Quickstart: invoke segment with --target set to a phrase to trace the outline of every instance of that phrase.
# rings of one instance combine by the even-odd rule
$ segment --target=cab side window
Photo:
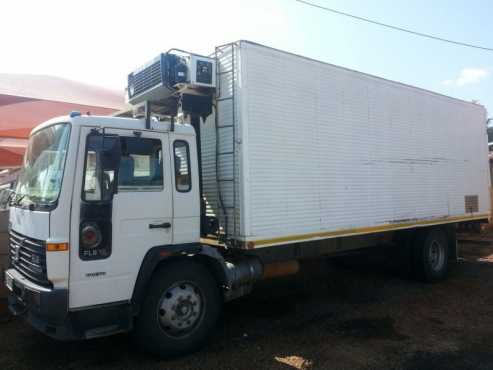
[[[118,178],[118,191],[159,191],[163,189],[163,161],[161,140],[136,137],[121,137],[121,157]]]
[[[176,140],[173,145],[174,151],[175,182],[177,192],[187,192],[191,190],[191,179],[190,162],[190,158],[189,147],[187,142],[182,140]]]

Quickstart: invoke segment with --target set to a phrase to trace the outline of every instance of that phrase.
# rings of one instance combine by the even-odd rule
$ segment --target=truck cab
[[[135,296],[139,273],[145,275],[147,271],[142,271],[143,262],[150,251],[163,250],[171,246],[197,246],[200,238],[200,208],[195,134],[191,125],[153,121],[151,129],[146,129],[144,120],[126,118],[73,115],[55,118],[38,126],[31,134],[22,172],[19,178],[10,209],[10,241],[11,267],[6,273],[7,286],[12,290],[10,305],[15,312],[27,311],[29,322],[48,334],[65,339],[99,336],[111,332],[127,330],[131,325],[130,314],[121,315],[133,309],[129,304]],[[125,317],[112,322],[106,322],[108,317]],[[107,307],[103,312],[94,308]]]

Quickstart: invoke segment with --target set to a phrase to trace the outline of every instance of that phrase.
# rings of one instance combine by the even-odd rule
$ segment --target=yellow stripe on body
[[[490,215],[489,213],[471,216],[451,216],[442,218],[419,221],[411,223],[397,223],[368,227],[345,229],[327,232],[322,232],[294,235],[269,239],[246,241],[246,243],[251,247],[253,243],[253,248],[277,244],[293,242],[305,241],[313,239],[320,239],[341,236],[351,236],[367,234],[371,233],[389,231],[411,228],[415,226],[420,226],[444,224],[462,221],[469,221],[485,219],[489,219]]]

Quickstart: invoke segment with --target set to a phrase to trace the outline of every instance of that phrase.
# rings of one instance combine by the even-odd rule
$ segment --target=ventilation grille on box
[[[479,208],[478,195],[466,195],[465,198],[465,209],[466,213],[469,213],[478,212]]]

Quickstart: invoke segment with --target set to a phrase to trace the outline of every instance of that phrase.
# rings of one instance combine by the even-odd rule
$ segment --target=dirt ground
[[[403,268],[389,270],[387,261],[377,258],[375,262],[363,256],[350,266],[336,267],[330,262],[306,262],[299,276],[264,283],[250,296],[226,305],[223,318],[209,345],[202,351],[183,358],[163,361],[137,351],[129,334],[82,342],[64,343],[52,340],[37,332],[19,319],[0,323],[0,369],[83,369],[87,368],[118,369],[367,369],[391,370],[493,369],[493,319],[491,312],[493,305],[493,232],[481,238],[462,237],[462,258],[451,270],[449,280],[436,284],[422,284],[409,279]]]

